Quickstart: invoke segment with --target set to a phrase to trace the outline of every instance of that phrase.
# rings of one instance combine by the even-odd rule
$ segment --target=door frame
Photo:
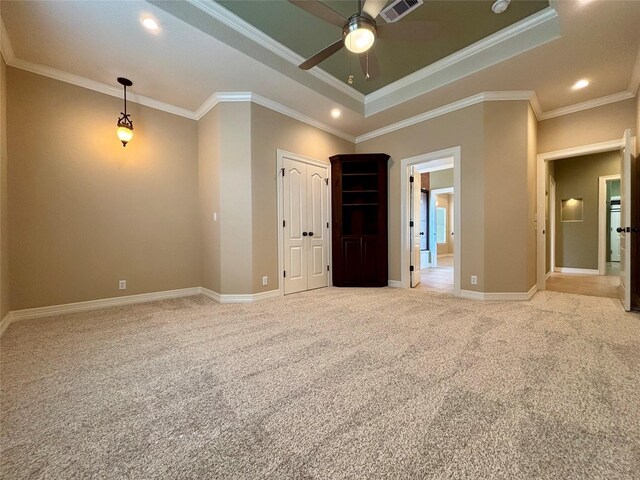
[[[550,266],[548,274],[550,276],[555,271],[556,255],[556,184],[554,176],[550,176],[549,193],[549,222],[550,240],[549,244],[550,248]],[[546,268],[546,251],[545,253],[545,270]]]
[[[536,215],[537,259],[537,287],[539,291],[545,290],[546,280],[545,210],[545,181],[548,169],[547,162],[557,160],[590,154],[621,150],[626,147],[622,138],[613,140],[542,153],[537,155],[536,175],[537,179],[537,211]],[[632,137],[632,152],[635,156],[635,137]]]
[[[410,199],[409,186],[410,166],[427,163],[431,171],[443,170],[454,167],[454,192],[458,197],[458,201],[454,203],[454,296],[460,296],[461,262],[461,199],[461,146],[456,146],[441,150],[402,159],[400,173],[401,187],[400,191],[401,199],[400,206],[401,212],[401,225],[400,262],[401,272],[400,287],[409,289],[410,283],[410,277],[409,248],[411,248],[411,241],[409,231],[409,203]]]
[[[277,201],[277,219],[278,245],[277,252],[278,270],[277,274],[279,295],[284,297],[284,278],[281,274],[284,270],[284,238],[282,225],[284,218],[284,201],[281,170],[283,167],[283,158],[287,158],[327,169],[328,186],[327,205],[328,222],[331,227],[332,223],[331,194],[331,164],[314,159],[278,148],[275,174]],[[332,274],[333,270],[332,259],[332,228],[329,226],[327,236],[327,262],[329,266],[328,277],[328,287],[332,286]]]
[[[607,220],[606,216],[607,212],[606,197],[606,181],[620,179],[621,177],[620,173],[615,175],[601,176],[599,177],[598,200],[598,275],[606,275],[606,236],[608,232],[606,230]]]

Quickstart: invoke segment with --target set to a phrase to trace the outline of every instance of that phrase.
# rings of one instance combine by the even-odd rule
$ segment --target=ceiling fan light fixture
[[[344,43],[345,47],[350,51],[354,53],[361,53],[365,52],[371,48],[375,41],[376,35],[375,23],[371,20],[361,15],[353,15],[343,29]]]

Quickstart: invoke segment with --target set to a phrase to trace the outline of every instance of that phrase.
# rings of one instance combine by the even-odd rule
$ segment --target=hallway
[[[417,287],[425,290],[442,293],[448,293],[453,294],[454,288],[454,276],[453,255],[449,254],[450,255],[438,255],[438,266],[435,268],[425,268],[421,270],[421,282]]]
[[[610,298],[619,298],[620,279],[619,274],[619,263],[615,262],[607,264],[607,275],[592,275],[566,274],[553,272],[546,282],[546,290],[559,292]]]

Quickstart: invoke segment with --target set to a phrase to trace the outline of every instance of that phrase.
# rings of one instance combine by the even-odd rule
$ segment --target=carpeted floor
[[[14,323],[1,338],[1,445],[0,476],[4,479],[47,478],[251,478],[582,479],[640,479],[640,316],[624,313],[616,300],[548,292],[537,294],[530,303],[478,302],[418,291],[394,289],[345,289],[329,288],[249,305],[218,305],[201,296]]]

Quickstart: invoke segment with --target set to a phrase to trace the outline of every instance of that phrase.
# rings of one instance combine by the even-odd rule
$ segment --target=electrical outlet
[[[121,290],[125,290],[127,288],[126,285],[126,280],[120,280],[119,283],[119,289]]]
[[[264,286],[268,285],[268,278],[267,276],[263,276],[262,279],[262,285]]]
[[[477,285],[477,276],[471,276],[471,284],[473,285]]]

